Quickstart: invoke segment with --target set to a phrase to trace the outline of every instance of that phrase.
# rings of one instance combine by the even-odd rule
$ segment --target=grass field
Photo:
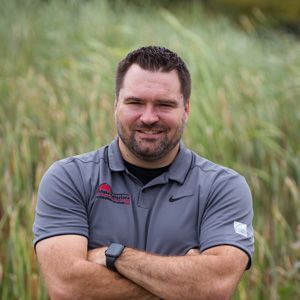
[[[32,246],[32,225],[38,185],[45,170],[55,160],[71,155],[89,151],[109,142],[115,135],[113,115],[114,87],[114,74],[117,62],[131,49],[150,44],[163,45],[178,52],[186,61],[192,74],[193,82],[190,119],[184,138],[186,144],[201,155],[221,164],[234,168],[245,176],[252,190],[255,214],[254,226],[256,240],[254,262],[252,269],[246,273],[233,299],[299,299],[300,295],[300,147],[299,143],[300,121],[300,42],[292,37],[266,29],[259,34],[250,25],[244,30],[233,25],[225,18],[207,16],[197,4],[168,10],[155,6],[135,6],[116,1],[109,5],[107,1],[0,1],[0,172],[0,299],[46,299]]]

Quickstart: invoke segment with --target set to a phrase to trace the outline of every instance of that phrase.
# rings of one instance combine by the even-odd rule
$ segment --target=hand
[[[106,267],[106,259],[105,252],[107,248],[108,247],[101,247],[99,248],[98,248],[91,250],[88,251],[88,258],[87,256],[88,261],[93,262]]]
[[[185,255],[189,256],[198,255],[200,254],[200,250],[197,248],[193,248],[189,250]]]

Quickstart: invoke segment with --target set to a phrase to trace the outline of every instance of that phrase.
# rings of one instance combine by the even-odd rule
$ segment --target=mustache
[[[166,127],[158,124],[150,125],[145,124],[142,124],[134,126],[133,130],[153,130],[162,131],[166,131],[167,129]]]

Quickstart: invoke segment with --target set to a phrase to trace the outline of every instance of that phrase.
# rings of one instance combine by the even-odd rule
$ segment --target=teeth
[[[155,131],[152,130],[148,131],[139,131],[146,134],[156,134],[162,132],[160,131]]]

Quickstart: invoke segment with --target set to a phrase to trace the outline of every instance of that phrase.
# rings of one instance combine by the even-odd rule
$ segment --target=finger
[[[190,249],[186,254],[187,255],[199,255],[200,253],[200,251],[197,247],[196,249],[194,248]]]

